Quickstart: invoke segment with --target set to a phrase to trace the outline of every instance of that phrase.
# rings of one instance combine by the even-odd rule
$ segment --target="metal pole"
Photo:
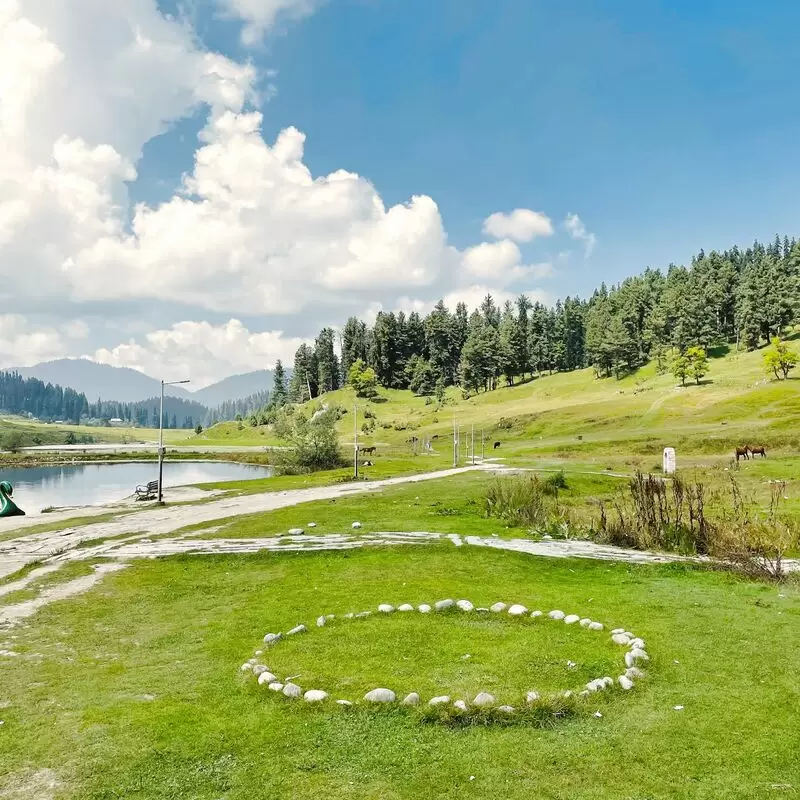
[[[482,462],[485,458],[484,453],[484,432],[485,431],[481,430],[481,454]]]
[[[358,439],[357,416],[357,403],[354,403],[354,478],[357,479],[358,477]]]
[[[471,443],[472,463],[473,467],[475,464],[475,437],[474,424],[473,422],[471,432]]]
[[[162,490],[163,468],[163,416],[164,394],[164,382],[162,378],[161,383],[160,408],[159,421],[159,439],[158,462],[158,503],[162,503]]]
[[[458,445],[456,423],[456,418],[454,413],[453,422],[453,468],[457,467],[458,459]]]

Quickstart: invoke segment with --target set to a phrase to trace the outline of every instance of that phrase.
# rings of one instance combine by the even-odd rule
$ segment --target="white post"
[[[475,439],[474,422],[471,429],[471,444],[472,464],[474,467],[475,463]]]
[[[458,461],[458,444],[456,422],[455,412],[454,414],[453,419],[453,467],[456,468]]]
[[[159,424],[159,437],[158,460],[158,503],[162,502],[163,459],[163,416],[164,394],[164,382],[162,378],[161,383],[160,405]]]

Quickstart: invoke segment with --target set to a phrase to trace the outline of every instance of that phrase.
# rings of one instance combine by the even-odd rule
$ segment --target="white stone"
[[[458,700],[453,703],[455,709],[461,712],[467,712],[468,710],[467,704],[462,700]]]
[[[327,622],[327,618],[325,616],[321,616],[317,618],[316,623],[317,627],[321,627],[325,626]]]
[[[277,677],[271,672],[265,671],[259,675],[258,680],[259,685],[269,684],[273,683],[277,681]]]
[[[496,708],[496,711],[507,714],[513,714],[515,711],[514,707],[507,705],[501,705]]]
[[[495,613],[499,613],[505,611],[508,605],[502,602],[498,602],[490,606],[490,611]]]
[[[604,625],[599,622],[594,621],[589,624],[588,629],[594,631],[604,631]]]
[[[589,628],[592,622],[591,619],[587,618],[583,618],[579,621],[579,625],[584,628]]]
[[[601,690],[605,688],[604,684],[601,679],[595,679],[587,683],[585,687],[587,691],[592,692],[596,692]]]
[[[645,678],[645,673],[638,668],[634,666],[627,669],[625,675],[632,680],[635,679],[641,679]]]
[[[437,706],[451,703],[450,702],[450,696],[438,696],[431,699],[428,703],[429,706]]]
[[[300,633],[307,631],[306,625],[300,624],[287,632],[287,635],[294,635]]]
[[[263,653],[263,651],[261,650],[256,650],[254,654],[256,656],[261,656]]]
[[[395,701],[396,697],[395,693],[389,689],[381,688],[376,688],[367,693],[364,697],[364,700],[371,703],[391,703]]]
[[[264,665],[258,664],[252,665],[252,672],[257,676],[258,676],[267,671],[268,668]]]
[[[625,629],[623,628],[616,628],[611,631],[611,635],[623,634],[625,633]]]
[[[606,688],[611,688],[614,684],[614,682],[612,678],[608,676],[604,676],[602,680]]]
[[[647,653],[643,650],[639,648],[632,648],[626,655],[626,666],[633,666],[633,664],[627,664],[628,655],[632,658],[634,662],[638,660],[649,661],[649,657]]]
[[[360,529],[362,526],[360,522],[356,521],[351,524],[352,529]]]
[[[303,692],[301,688],[295,684],[291,683],[287,683],[283,686],[282,693],[287,697],[294,698],[298,698],[302,696]]]
[[[613,642],[618,645],[627,646],[630,642],[629,637],[623,633],[624,634],[615,634],[611,637]]]
[[[538,692],[534,691],[530,691],[526,693],[526,702],[530,704],[534,703],[540,700],[540,696]]]
[[[422,605],[418,606],[418,611],[423,614],[430,613],[432,609],[430,605],[426,604],[420,604]]]
[[[328,698],[328,693],[322,690],[310,690],[305,692],[303,696],[305,701],[310,703],[321,702]]]
[[[291,535],[300,535],[304,534],[304,529],[300,528],[292,528],[288,530],[288,534]]]
[[[540,610],[534,610],[530,615],[532,619],[538,619],[542,617],[544,613]]]
[[[420,697],[417,692],[410,693],[403,699],[402,704],[408,706],[414,706],[419,705]]]
[[[268,684],[268,689],[275,692],[280,692],[284,689],[284,684],[278,681]]]
[[[350,701],[342,699],[340,699],[336,700],[336,702],[339,706],[347,708],[348,707],[352,707],[353,703]]]
[[[580,620],[579,615],[572,614],[565,617],[564,621],[566,625],[571,625],[579,622]]]
[[[508,610],[508,614],[515,617],[527,615],[529,613],[527,608],[520,604],[513,604]]]
[[[465,599],[462,599],[457,601],[456,605],[459,610],[466,612],[470,612],[474,610],[474,605],[470,601]]]
[[[623,674],[618,677],[618,682],[621,688],[626,691],[632,689],[634,684],[632,680],[628,676]]]
[[[399,606],[397,610],[400,612],[412,612],[414,611],[414,607],[410,604],[405,603]]]
[[[590,694],[591,693],[587,690],[583,690],[579,692],[579,696],[582,698],[587,698]]]
[[[326,614],[325,617],[327,621],[330,621],[336,618],[334,614]]]
[[[283,637],[281,633],[274,634],[276,633],[269,633],[264,636],[263,641],[265,645],[270,645],[278,641]]]
[[[245,663],[240,666],[240,671],[244,673],[253,671],[253,664],[249,663]]]
[[[313,528],[317,527],[317,524],[314,522],[309,522],[306,527]]]
[[[378,611],[381,613],[392,613],[395,611],[395,607],[389,604],[380,604],[378,607]]]
[[[473,699],[473,705],[479,708],[485,708],[493,706],[496,702],[495,696],[485,692],[481,692]]]
[[[562,696],[566,699],[570,699],[573,695],[573,692],[569,690],[562,692]]]
[[[489,612],[489,608],[483,607],[478,607],[474,610],[479,613],[487,613]]]
[[[355,616],[356,615],[352,612],[350,612],[342,616],[345,619],[353,619]]]
[[[372,615],[371,611],[368,610],[355,614],[355,618],[360,619],[368,617]]]
[[[630,644],[631,648],[636,648],[644,650],[645,648],[645,641],[640,638],[636,637],[631,640]]]
[[[559,621],[564,619],[566,615],[563,611],[559,610],[553,610],[549,612],[548,617],[553,620]]]
[[[435,611],[442,611],[447,610],[453,607],[456,603],[451,599],[446,599],[435,602]]]

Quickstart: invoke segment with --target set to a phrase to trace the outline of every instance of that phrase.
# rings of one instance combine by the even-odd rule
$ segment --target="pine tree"
[[[282,362],[279,358],[275,364],[273,379],[274,383],[271,399],[271,405],[275,407],[281,407],[285,405],[288,399],[288,395],[285,378],[285,372]]]

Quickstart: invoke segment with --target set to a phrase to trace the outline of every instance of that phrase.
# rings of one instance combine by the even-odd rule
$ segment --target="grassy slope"
[[[0,712],[0,793],[23,782],[30,771],[53,768],[64,788],[56,797],[98,800],[115,797],[165,799],[326,798],[592,798],[683,798],[690,800],[775,797],[777,786],[799,786],[796,721],[800,651],[795,647],[800,607],[797,587],[776,588],[737,580],[729,576],[673,567],[646,568],[596,562],[542,560],[515,554],[448,546],[340,553],[183,558],[137,563],[82,597],[43,609],[13,642],[22,655],[3,664],[0,700],[12,702]],[[516,600],[533,607],[585,611],[608,623],[628,627],[645,637],[653,657],[651,678],[629,694],[595,698],[576,718],[543,730],[528,727],[452,729],[422,724],[415,715],[398,710],[342,712],[289,703],[242,679],[237,668],[268,630],[281,630],[322,613],[373,607],[379,602],[429,602],[445,596],[467,596],[479,604]],[[504,698],[522,687],[517,670],[555,684],[572,679],[559,665],[568,650],[581,669],[607,655],[566,629],[543,650],[535,629],[499,631],[459,617],[432,625],[416,614],[413,621],[379,620],[364,637],[315,630],[267,665],[288,669],[294,656],[306,688],[326,678],[354,694],[373,681],[411,689],[416,668],[427,691],[452,682],[466,695],[491,685]],[[505,656],[515,672],[503,680]]]
[[[620,453],[659,456],[662,446],[674,445],[683,453],[731,456],[733,446],[755,439],[773,449],[796,450],[800,445],[800,381],[769,382],[763,373],[761,352],[728,355],[711,361],[711,370],[703,386],[677,387],[671,375],[658,376],[652,363],[620,381],[612,379],[597,380],[591,369],[539,378],[527,383],[463,400],[459,392],[451,389],[447,405],[441,410],[406,391],[381,390],[384,402],[369,404],[379,423],[372,435],[362,437],[365,444],[378,444],[380,455],[408,452],[408,437],[438,434],[442,439],[434,445],[445,454],[451,454],[453,415],[462,427],[462,451],[474,423],[479,443],[482,428],[489,442],[502,441],[502,455],[552,454],[559,457],[591,459]],[[268,429],[225,423],[208,430],[198,439],[208,443],[263,444],[276,443]],[[352,419],[353,393],[345,388],[324,397],[327,402],[340,403],[350,411],[339,424],[342,442],[352,442]],[[501,419],[512,421],[510,431],[497,427]]]
[[[135,443],[158,442],[158,430],[146,428],[117,428],[34,422],[21,417],[3,416],[0,420],[0,438],[8,432],[18,432],[24,437],[23,446],[35,445],[34,438],[38,439],[41,445],[63,444],[67,433],[72,432],[77,437],[90,436],[98,443],[117,443],[122,444]],[[194,435],[192,431],[178,430],[164,430],[166,444],[174,444],[182,442],[188,437]]]

